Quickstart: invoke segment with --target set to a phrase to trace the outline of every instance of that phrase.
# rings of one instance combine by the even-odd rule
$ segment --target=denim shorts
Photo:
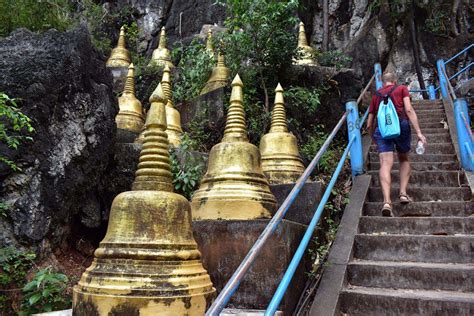
[[[407,153],[410,151],[411,143],[411,130],[409,120],[405,119],[400,119],[400,134],[397,138],[389,139],[383,139],[381,135],[378,127],[376,128],[374,133],[374,137],[377,147],[379,153],[388,152],[392,152],[396,150],[399,153]]]

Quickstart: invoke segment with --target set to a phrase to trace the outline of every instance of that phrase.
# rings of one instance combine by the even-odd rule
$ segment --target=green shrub
[[[15,29],[23,27],[35,32],[43,31],[52,28],[63,31],[71,27],[74,23],[72,12],[71,2],[67,0],[50,0],[46,1],[30,0],[0,0],[0,37],[6,36]]]
[[[321,92],[317,89],[309,89],[304,87],[294,86],[295,87],[290,87],[284,91],[285,102],[287,107],[291,106],[292,111],[297,111],[303,113],[306,115],[314,115],[321,103],[320,96]]]
[[[11,295],[15,295],[15,291],[11,291],[11,289],[21,287],[24,285],[26,276],[31,267],[36,256],[35,254],[30,252],[20,251],[12,247],[6,247],[4,248],[0,248],[0,314],[5,315],[12,315],[16,314],[13,309]],[[1,290],[6,290],[5,292]]]
[[[233,75],[241,71],[242,65],[248,64],[252,65],[250,69],[256,74],[254,81],[249,82],[243,81],[247,85],[253,85],[262,89],[264,97],[264,111],[269,112],[269,101],[270,95],[279,80],[282,70],[290,65],[296,52],[296,38],[293,29],[297,22],[296,14],[292,14],[297,10],[299,1],[295,0],[276,1],[268,0],[224,0],[219,2],[226,6],[227,18],[225,22],[228,32],[219,34],[217,38],[219,49],[224,51]]]
[[[192,198],[194,191],[198,189],[201,179],[205,171],[205,162],[204,158],[194,156],[190,153],[189,140],[186,136],[184,136],[181,144],[179,150],[182,156],[181,164],[177,156],[176,150],[170,147],[171,168],[173,176],[173,183],[175,192],[184,196],[189,200]]]
[[[214,58],[210,56],[205,49],[205,45],[196,39],[195,39],[187,46],[181,46],[174,49],[173,48],[172,55],[173,60],[179,60],[179,74],[175,79],[173,83],[173,99],[175,104],[178,104],[184,101],[193,99],[200,94],[200,92],[205,85],[210,76],[215,63]]]
[[[306,160],[311,161],[319,150],[327,138],[328,134],[324,130],[324,126],[318,124],[308,138],[307,142],[301,147],[301,153]],[[333,142],[321,158],[318,164],[317,169],[320,173],[325,174],[329,174],[333,172],[339,160],[337,145]]]
[[[352,58],[344,54],[342,51],[338,50],[331,50],[333,51],[322,52],[317,55],[318,61],[319,62],[321,66],[335,67],[338,70],[342,68],[347,67],[349,66],[351,61],[352,61]]]
[[[19,110],[16,100],[11,98],[3,92],[0,92],[0,145],[5,144],[9,149],[17,150],[21,143],[32,140],[30,136],[25,136],[25,134],[34,132],[34,129],[31,124],[31,119]],[[15,171],[19,171],[20,169],[13,161],[4,156],[0,155],[0,165],[5,164]]]
[[[71,299],[66,293],[68,279],[66,275],[53,272],[51,267],[50,267],[37,271],[32,280],[24,286],[22,290],[24,294],[22,308],[23,315],[29,315],[33,313],[50,312],[56,310],[60,310],[70,308],[71,304]]]

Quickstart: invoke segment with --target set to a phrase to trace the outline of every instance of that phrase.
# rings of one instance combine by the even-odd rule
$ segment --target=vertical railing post
[[[439,83],[442,96],[443,99],[447,99],[448,97],[449,91],[448,93],[447,79],[445,76],[445,65],[443,60],[441,59],[437,61],[437,68],[439,80]]]
[[[474,171],[474,166],[472,166],[472,161],[468,150],[465,145],[467,143],[468,145],[472,143],[471,137],[469,132],[463,119],[463,114],[466,119],[469,127],[468,108],[466,99],[462,98],[458,98],[454,100],[454,112],[457,135],[460,155],[461,157],[461,165],[463,169],[470,171]]]
[[[430,100],[434,100],[436,99],[436,95],[435,86],[432,84],[431,83],[428,87],[429,98]]]
[[[351,100],[346,103],[346,110],[349,111],[347,118],[348,137],[349,141],[355,134],[355,139],[350,149],[350,158],[351,162],[352,176],[354,177],[358,175],[363,174],[363,158],[362,143],[360,129],[360,122],[358,108],[356,100]]]
[[[374,66],[375,79],[376,89],[377,90],[381,89],[383,87],[382,74],[382,69],[380,63],[376,63]]]

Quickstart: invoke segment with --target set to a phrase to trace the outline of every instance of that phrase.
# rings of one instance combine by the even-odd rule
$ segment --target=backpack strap
[[[387,94],[381,94],[379,91],[381,90],[375,92],[376,96],[377,96],[384,100],[384,104],[387,104],[389,96],[390,98],[391,96],[391,95],[398,86],[398,85],[395,84],[390,90]]]

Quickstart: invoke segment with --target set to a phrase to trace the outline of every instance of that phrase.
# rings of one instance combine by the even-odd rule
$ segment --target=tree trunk
[[[269,109],[269,98],[268,91],[266,85],[266,83],[262,72],[260,69],[260,82],[264,92],[264,109],[267,114],[270,110]]]
[[[421,90],[426,90],[426,88],[423,77],[420,61],[418,42],[417,35],[417,30],[415,22],[415,15],[414,17],[415,9],[415,5],[414,0],[412,0],[409,19],[409,24],[411,36],[414,61],[415,69],[418,77],[419,85]],[[424,99],[428,99],[428,95],[426,91],[423,91],[422,94]]]
[[[326,53],[329,49],[329,23],[328,18],[329,12],[329,6],[328,4],[329,0],[323,0],[323,33],[322,50]]]
[[[459,36],[459,32],[457,26],[457,19],[459,8],[459,7],[461,0],[454,0],[453,3],[451,10],[450,24],[451,28],[451,32],[455,37]]]

